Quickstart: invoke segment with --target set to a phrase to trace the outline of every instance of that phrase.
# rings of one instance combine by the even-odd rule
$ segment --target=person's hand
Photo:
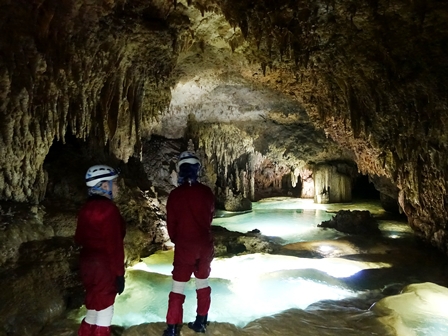
[[[125,284],[125,280],[124,275],[122,276],[117,276],[116,279],[116,286],[118,295],[122,294],[123,290],[124,292]]]

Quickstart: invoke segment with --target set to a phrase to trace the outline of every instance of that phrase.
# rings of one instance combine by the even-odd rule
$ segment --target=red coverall
[[[113,201],[105,197],[97,196],[91,196],[79,212],[77,226],[75,234],[75,242],[82,247],[80,255],[80,268],[82,281],[86,291],[85,305],[87,309],[100,311],[114,304],[115,298],[117,293],[116,280],[116,276],[123,276],[125,271],[124,266],[124,250],[123,241],[126,231],[125,222]]]
[[[199,279],[208,279],[211,270],[210,265],[214,256],[214,249],[213,238],[211,232],[211,225],[215,209],[215,200],[213,192],[209,187],[198,182],[190,184],[186,182],[172,191],[168,197],[167,206],[167,226],[169,235],[171,240],[175,245],[173,268],[173,280],[181,282],[188,282],[193,274]],[[181,324],[183,314],[182,305],[186,296],[171,291],[169,299],[169,304],[167,316],[167,324]],[[210,295],[211,289],[208,287],[197,291],[198,297],[198,302],[197,313],[202,316],[207,314],[210,306]]]

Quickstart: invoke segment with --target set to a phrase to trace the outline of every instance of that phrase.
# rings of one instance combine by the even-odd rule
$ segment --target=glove
[[[123,290],[124,292],[125,284],[125,280],[124,275],[122,276],[117,276],[116,279],[116,286],[118,295],[122,294]]]

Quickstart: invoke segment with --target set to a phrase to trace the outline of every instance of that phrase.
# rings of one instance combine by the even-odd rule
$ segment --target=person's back
[[[75,240],[76,244],[82,247],[80,256],[82,260],[89,259],[100,259],[108,262],[115,274],[120,275],[125,272],[123,262],[124,258],[123,239],[125,235],[125,225],[118,208],[113,201],[103,196],[92,195],[81,208],[78,214],[78,222],[75,234]]]
[[[213,241],[211,233],[211,223],[213,219],[214,209],[214,197],[213,193],[209,187],[198,182],[191,184],[187,182],[172,191],[169,196],[167,204],[167,222],[169,234],[172,242],[178,245],[189,245],[206,244]]]

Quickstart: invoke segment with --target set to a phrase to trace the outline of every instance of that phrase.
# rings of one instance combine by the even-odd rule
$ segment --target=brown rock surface
[[[411,5],[404,1],[377,1],[359,4],[336,1],[325,3],[282,0],[274,5],[267,1],[260,1],[255,5],[242,1],[84,1],[80,0],[15,2],[2,0],[0,75],[1,79],[1,157],[5,158],[0,176],[1,199],[38,202],[44,199],[48,177],[42,166],[53,140],[63,138],[68,131],[96,146],[106,145],[111,153],[125,161],[140,148],[141,137],[153,133],[169,136],[181,136],[186,129],[186,116],[192,112],[200,122],[226,122],[259,120],[246,135],[248,140],[264,139],[268,147],[258,141],[253,149],[272,160],[290,158],[282,165],[285,170],[296,168],[289,161],[311,163],[326,159],[326,144],[316,153],[302,156],[300,149],[307,145],[298,139],[304,135],[298,111],[305,111],[315,125],[324,129],[325,135],[353,153],[353,157],[361,173],[388,177],[400,191],[400,204],[417,233],[445,251],[446,199],[446,134],[446,68],[447,4],[440,1],[415,2]],[[267,89],[276,94],[283,103],[276,105],[266,105],[272,96]],[[260,118],[270,122],[262,132]],[[285,102],[289,100],[298,105],[291,110]],[[204,140],[197,133],[197,144]],[[352,158],[341,152],[339,157]]]
[[[203,161],[205,182],[215,188],[219,204],[234,209],[247,208],[247,201],[271,195],[295,194],[310,197],[315,190],[309,186],[316,166],[338,160],[348,165],[355,165],[360,173],[372,177],[377,188],[391,199],[385,199],[390,205],[397,201],[415,232],[443,252],[448,252],[447,221],[448,125],[448,3],[444,1],[379,0],[362,2],[335,1],[159,0],[0,0],[0,201],[19,202],[31,207],[23,212],[26,221],[10,222],[12,212],[2,206],[0,265],[9,267],[20,259],[19,246],[34,248],[27,243],[35,240],[45,245],[55,236],[68,237],[73,227],[69,202],[82,200],[82,180],[85,167],[100,160],[124,167],[128,198],[124,209],[133,227],[131,260],[138,257],[143,249],[149,254],[148,242],[158,244],[163,241],[163,201],[172,186],[172,158],[152,167],[141,157],[148,140],[156,134],[163,143],[167,139],[182,140],[169,154],[186,147],[189,138]],[[61,196],[67,207],[46,223],[40,212],[42,203]],[[65,141],[83,144],[64,158]],[[58,161],[48,158],[56,143],[63,144]],[[27,284],[38,274],[31,270],[22,280]],[[142,170],[156,178],[142,178]]]

